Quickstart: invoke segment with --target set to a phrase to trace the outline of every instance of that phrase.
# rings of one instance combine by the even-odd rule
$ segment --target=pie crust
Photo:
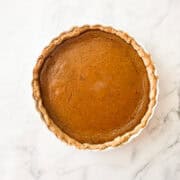
[[[157,100],[157,77],[155,67],[153,63],[150,55],[138,44],[137,44],[135,40],[126,33],[121,31],[116,30],[111,27],[106,27],[99,25],[92,25],[94,26],[84,25],[86,26],[72,28],[70,31],[62,33],[57,38],[53,39],[49,45],[45,48],[42,53],[39,57],[37,62],[34,68],[33,75],[32,85],[33,91],[33,96],[35,100],[37,109],[40,113],[44,121],[49,129],[60,139],[64,141],[68,144],[73,145],[80,149],[97,149],[101,150],[110,147],[114,147],[118,146],[127,142],[145,127],[152,113]],[[129,131],[122,135],[117,137],[111,141],[106,142],[99,144],[81,143],[77,140],[71,137],[60,129],[49,116],[46,109],[43,104],[40,89],[40,84],[39,80],[40,76],[40,71],[45,60],[50,53],[60,44],[66,40],[75,37],[89,30],[98,30],[109,33],[114,34],[122,39],[133,47],[141,58],[144,63],[147,73],[150,87],[149,98],[149,102],[147,110],[145,114],[140,123],[136,125],[134,129]]]

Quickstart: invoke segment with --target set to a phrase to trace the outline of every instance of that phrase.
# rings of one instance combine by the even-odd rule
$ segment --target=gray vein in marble
[[[177,111],[173,106],[167,113],[166,115],[163,115],[163,117],[156,117],[157,121],[160,121],[160,125],[155,124],[153,127],[148,127],[148,131],[150,134],[154,132],[156,131],[154,130],[158,130],[161,129],[165,126],[166,126],[168,120],[169,122],[169,117],[170,113],[174,113],[173,112],[177,113]]]
[[[177,113],[180,121],[180,88],[179,86],[178,93],[178,97],[179,101],[178,108],[178,113]]]
[[[175,108],[173,106],[173,109],[172,107],[163,119],[163,122],[166,123],[169,119],[169,117],[170,113],[175,112],[176,112]]]
[[[141,172],[142,174],[145,170],[146,172],[146,170],[150,164],[153,160],[152,158],[150,161],[149,161],[144,165],[142,166],[144,167],[140,167],[142,168],[138,170],[135,175],[133,179],[135,180],[137,178],[141,175]],[[140,176],[140,180],[142,179]]]
[[[42,171],[37,169],[34,165],[34,160],[33,160],[36,153],[36,149],[35,148],[31,146],[32,147],[28,146],[21,146],[19,147],[18,145],[17,149],[21,150],[23,153],[27,154],[29,158],[27,162],[26,163],[28,168],[28,172],[30,173],[34,180],[39,180],[42,174]]]
[[[86,167],[88,166],[84,167],[82,174],[82,178],[83,180],[87,180],[88,176],[88,167]]]
[[[164,153],[168,150],[172,149],[173,148],[180,143],[180,137],[179,137],[174,141],[176,142],[174,142],[168,146],[164,149],[159,152],[151,159],[138,170],[134,176],[133,180],[134,178],[134,180],[139,178],[139,180],[142,180],[142,176],[141,175],[145,173],[153,163],[158,158],[162,155],[164,155]]]
[[[87,168],[87,166],[79,166],[81,167],[77,167],[70,169],[65,169],[67,170],[61,169],[61,172],[58,173],[59,176],[63,176],[68,174],[73,173],[73,172],[82,170],[83,172],[83,176],[86,176],[86,174],[84,174],[84,172]]]
[[[180,134],[179,134],[176,140],[174,141],[176,142],[174,142],[168,146],[167,145],[167,149],[170,149],[177,145],[179,142],[180,144]]]
[[[131,160],[132,162],[135,158],[137,153],[137,151],[136,147],[134,147],[131,154]]]
[[[180,131],[179,134],[177,136],[176,140],[165,148],[160,151],[157,153],[146,163],[138,170],[134,176],[134,179],[136,179],[140,178],[140,180],[142,179],[141,174],[142,174],[147,171],[153,162],[162,155],[165,155],[163,154],[168,152],[167,151],[171,150],[173,148],[179,144],[180,144]],[[169,121],[169,114],[172,113],[176,113],[178,116],[179,112],[180,111],[175,110],[177,111],[173,110],[170,110],[167,114],[164,119],[164,123],[167,123],[165,122]]]

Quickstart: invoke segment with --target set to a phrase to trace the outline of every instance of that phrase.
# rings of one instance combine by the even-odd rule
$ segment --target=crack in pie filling
[[[65,38],[61,43],[57,43],[43,58],[38,68],[34,71],[37,76],[33,78],[38,87],[39,95],[41,98],[42,106],[47,116],[60,131],[68,137],[79,144],[99,145],[107,142],[111,142],[117,137],[122,136],[126,133],[132,131],[141,121],[148,110],[151,100],[150,96],[151,86],[147,69],[143,60],[134,47],[116,34],[96,28],[88,28],[73,36]],[[37,99],[35,94],[35,99]]]

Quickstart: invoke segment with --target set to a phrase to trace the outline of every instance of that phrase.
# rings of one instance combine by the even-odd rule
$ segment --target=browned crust
[[[70,31],[60,34],[57,38],[53,39],[49,45],[45,47],[38,59],[33,71],[33,77],[32,84],[33,92],[33,96],[35,100],[37,109],[40,113],[43,119],[47,126],[57,137],[65,142],[70,145],[73,145],[80,149],[97,149],[101,150],[110,147],[115,147],[125,143],[133,136],[139,132],[145,127],[151,115],[157,100],[157,76],[155,71],[155,67],[153,63],[150,55],[131,37],[127,33],[113,29],[112,27],[106,27],[99,25],[84,25],[86,26],[72,28]],[[44,61],[49,53],[58,45],[67,39],[77,36],[83,32],[89,30],[93,29],[100,30],[106,32],[114,34],[118,36],[124,40],[134,48],[142,59],[145,65],[147,72],[150,84],[150,95],[149,93],[150,100],[147,111],[142,119],[140,124],[139,124],[132,130],[128,132],[121,136],[116,137],[114,140],[100,144],[81,143],[67,135],[58,127],[54,124],[53,120],[49,117],[47,112],[44,106],[43,107],[40,91],[39,77],[39,73]]]

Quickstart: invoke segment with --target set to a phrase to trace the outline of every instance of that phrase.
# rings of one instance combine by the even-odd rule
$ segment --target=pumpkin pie
[[[44,49],[35,66],[33,73],[33,79],[32,83],[33,89],[33,94],[37,107],[49,129],[54,132],[57,137],[62,140],[81,149],[104,149],[108,147],[112,147],[117,146],[126,142],[134,135],[144,128],[151,114],[156,101],[157,79],[154,65],[149,54],[143,50],[141,46],[137,44],[135,40],[126,33],[114,29],[110,27],[106,27],[99,25],[91,26],[76,27],[69,31],[61,34],[56,38]]]

